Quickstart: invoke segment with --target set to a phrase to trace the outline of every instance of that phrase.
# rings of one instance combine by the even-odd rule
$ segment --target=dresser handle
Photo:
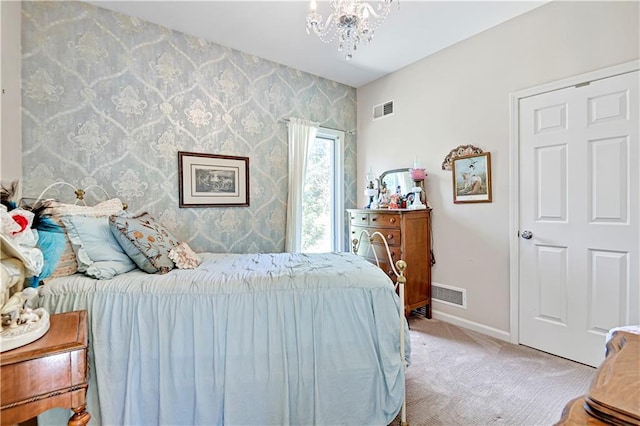
[[[394,218],[390,218],[390,223],[395,223],[396,219]]]
[[[391,240],[393,239],[393,235],[389,234],[388,236],[387,234],[387,240]]]
[[[371,220],[374,222],[377,220],[376,216],[375,218],[374,216]]]
[[[361,220],[365,221],[367,218],[368,217],[365,216],[361,217]]]

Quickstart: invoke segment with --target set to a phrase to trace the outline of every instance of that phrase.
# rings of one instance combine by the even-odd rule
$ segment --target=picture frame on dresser
[[[249,158],[245,157],[188,152],[178,151],[179,183],[179,208],[198,207],[246,207],[250,206],[249,193]]]
[[[453,193],[453,201],[455,204],[466,203],[473,203],[492,202],[491,167],[490,152],[484,152],[477,154],[472,154],[455,158],[452,161]]]

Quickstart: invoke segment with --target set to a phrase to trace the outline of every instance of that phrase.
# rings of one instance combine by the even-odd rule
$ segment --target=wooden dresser
[[[394,262],[401,259],[407,262],[407,268],[405,274],[407,281],[405,289],[405,301],[407,313],[417,308],[426,307],[427,318],[431,318],[431,284],[430,209],[421,210],[395,209],[348,209],[350,221],[350,240],[356,239],[360,240],[362,231],[366,230],[371,234],[377,231],[384,235],[391,251]],[[359,247],[358,254],[375,263],[375,257],[372,250],[376,250],[381,267],[395,282],[395,277],[387,259],[383,242],[374,241],[371,247],[365,233],[365,241],[361,241]]]
[[[85,409],[86,405],[85,399],[88,386],[87,340],[87,311],[76,311],[67,313],[50,315],[50,329],[43,337],[27,345],[4,352],[0,355],[1,364],[0,375],[2,383],[0,417],[2,425],[23,422],[34,417],[51,408],[58,407],[72,409],[74,413],[67,423],[72,426],[86,425],[91,416]]]

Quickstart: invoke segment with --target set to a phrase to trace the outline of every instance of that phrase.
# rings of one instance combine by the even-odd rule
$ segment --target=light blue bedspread
[[[348,253],[304,254],[208,254],[200,254],[204,262],[195,270],[174,270],[164,275],[152,275],[136,270],[103,282],[79,275],[54,279],[41,288],[40,303],[51,313],[87,309],[89,316],[90,360],[90,382],[87,408],[94,424],[117,425],[306,425],[317,424],[388,425],[401,408],[404,391],[404,371],[399,353],[401,316],[398,311],[398,298],[388,277],[381,270],[359,257]],[[40,417],[40,424],[52,424],[69,417],[65,410],[53,410]]]

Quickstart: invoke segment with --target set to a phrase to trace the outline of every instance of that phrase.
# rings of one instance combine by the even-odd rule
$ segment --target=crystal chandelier
[[[345,59],[350,60],[357,49],[360,41],[370,42],[376,30],[390,13],[391,5],[394,0],[377,0],[375,8],[366,1],[358,0],[330,0],[330,6],[331,12],[325,22],[317,10],[316,0],[311,0],[311,11],[307,17],[307,33],[310,34],[312,30],[323,42],[330,43],[338,39],[338,51],[345,51]],[[394,1],[399,5],[399,0]]]

